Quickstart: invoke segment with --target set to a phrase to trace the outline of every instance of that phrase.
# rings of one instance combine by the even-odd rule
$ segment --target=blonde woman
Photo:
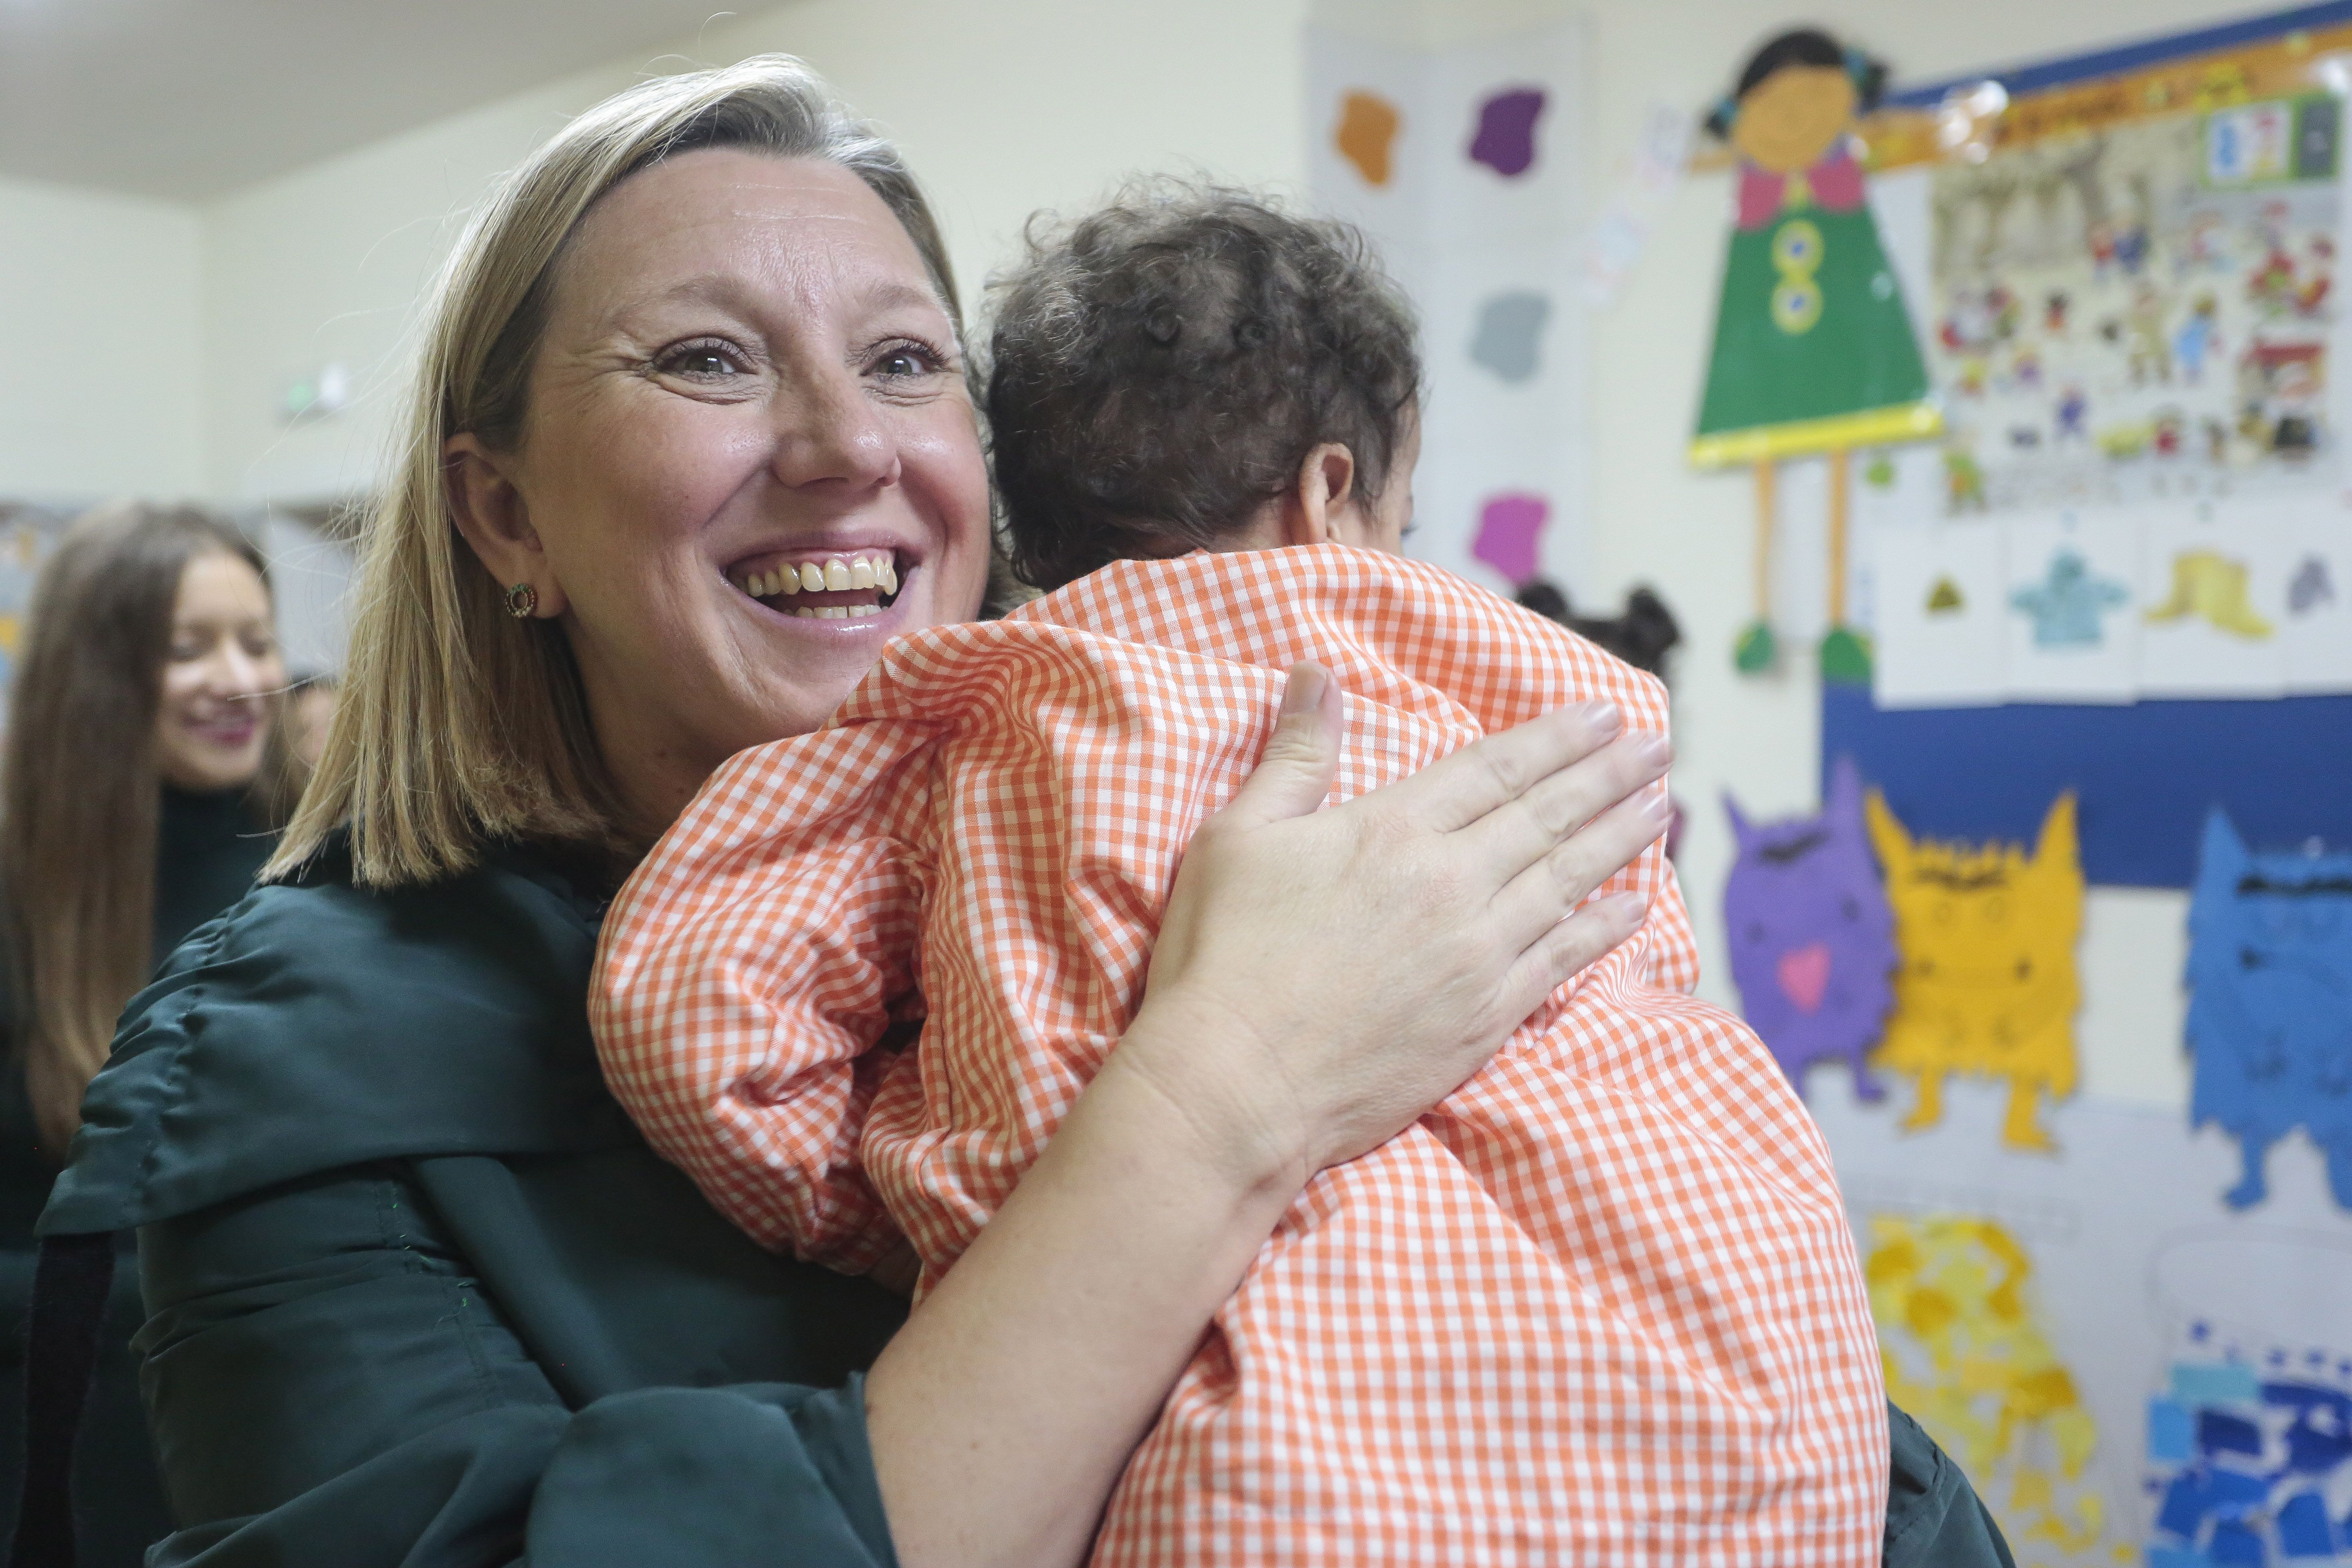
[[[164,1551],[175,1563],[1065,1563],[1085,1557],[1104,1497],[1215,1310],[1310,1175],[1381,1142],[1466,1078],[1544,994],[1633,929],[1640,909],[1571,910],[1662,829],[1641,789],[1657,774],[1604,710],[1558,713],[1330,811],[1338,709],[1321,672],[1301,666],[1258,774],[1192,844],[1132,1030],[982,1237],[912,1316],[886,1289],[757,1252],[649,1152],[597,1079],[583,1007],[597,918],[618,878],[728,754],[820,724],[897,631],[980,615],[996,559],[954,289],[930,213],[894,152],[837,110],[803,66],[775,57],[639,85],[578,118],[500,187],[459,245],[434,299],[400,466],[373,518],[352,661],[332,736],[265,889],[181,951],[133,1009],[85,1105],[88,1128],[44,1220],[58,1279],[102,1254],[104,1233],[140,1226],[150,1404],[182,1532]]]
[[[104,1059],[120,1014],[162,955],[249,889],[290,804],[295,768],[278,735],[276,702],[284,684],[266,568],[253,545],[231,525],[196,510],[133,505],[96,511],[72,524],[45,565],[29,611],[29,636],[14,685],[0,788],[0,913],[5,913],[6,989],[0,996],[8,1054],[0,1076],[0,1235],[10,1274],[4,1310],[11,1343],[19,1340],[31,1271],[32,1226],[79,1122],[83,1089]],[[136,1292],[122,1290],[100,1370],[99,1405],[79,1447],[81,1471],[110,1505],[83,1521],[82,1562],[135,1564],[166,1522],[125,1343],[138,1319]]]

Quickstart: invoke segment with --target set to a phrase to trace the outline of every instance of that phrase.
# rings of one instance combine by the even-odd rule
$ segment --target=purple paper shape
[[[1523,88],[1506,89],[1488,96],[1479,106],[1477,129],[1467,151],[1471,160],[1486,164],[1506,178],[1522,176],[1532,165],[1536,157],[1535,129],[1548,100],[1541,89]]]
[[[1547,498],[1531,492],[1504,492],[1489,498],[1481,507],[1478,529],[1472,548],[1473,557],[1493,567],[1517,586],[1525,584],[1538,574],[1540,535],[1549,518],[1550,508]]]
[[[2240,1142],[2242,1179],[2223,1198],[2233,1208],[2250,1207],[2268,1195],[2263,1166],[2269,1148],[2300,1124],[2323,1152],[2336,1202],[2352,1210],[2352,852],[2251,852],[2221,809],[2209,815],[2189,915],[2190,945],[2187,971],[2191,994],[2185,1031],[2193,1060],[2191,1125],[2215,1122]]]
[[[1875,1102],[1885,1092],[1864,1064],[1894,1005],[1890,976],[1898,964],[1893,917],[1864,826],[1862,781],[1852,759],[1840,758],[1832,769],[1825,807],[1819,816],[1751,825],[1727,794],[1725,802],[1738,849],[1724,891],[1733,978],[1741,994],[1743,1014],[1801,1093],[1805,1069],[1819,1059],[1843,1059],[1851,1066],[1860,1099]]]

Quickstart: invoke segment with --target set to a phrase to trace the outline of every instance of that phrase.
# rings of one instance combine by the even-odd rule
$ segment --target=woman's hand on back
[[[1577,906],[1665,830],[1670,811],[1661,780],[1672,755],[1664,736],[1623,733],[1622,714],[1608,702],[1564,710],[1476,742],[1413,777],[1321,811],[1339,763],[1343,718],[1332,679],[1318,665],[1294,667],[1281,718],[1260,767],[1232,803],[1201,827],[1186,855],[1155,947],[1144,1008],[1112,1058],[1159,1086],[1217,1147],[1264,1180],[1289,1185],[1378,1146],[1475,1072],[1550,991],[1632,934],[1646,913],[1643,897],[1626,893]]]

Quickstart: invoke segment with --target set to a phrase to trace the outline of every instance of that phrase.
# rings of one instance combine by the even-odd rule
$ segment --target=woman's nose
[[[208,663],[208,685],[215,696],[224,699],[243,699],[259,696],[280,683],[274,678],[278,661],[274,654],[257,656],[232,638],[220,645]]]
[[[780,398],[772,467],[779,479],[791,486],[834,485],[851,491],[896,483],[900,468],[894,435],[855,374],[844,369],[790,386]]]

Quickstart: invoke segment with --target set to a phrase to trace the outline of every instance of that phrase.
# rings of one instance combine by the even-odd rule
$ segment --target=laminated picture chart
[[[1361,226],[1420,314],[1425,376],[1423,453],[1415,482],[1416,528],[1409,552],[1504,592],[1536,576],[1580,581],[1584,443],[1580,202],[1582,40],[1573,23],[1514,37],[1432,50],[1391,47],[1316,27],[1308,30],[1309,170],[1314,209]]]

